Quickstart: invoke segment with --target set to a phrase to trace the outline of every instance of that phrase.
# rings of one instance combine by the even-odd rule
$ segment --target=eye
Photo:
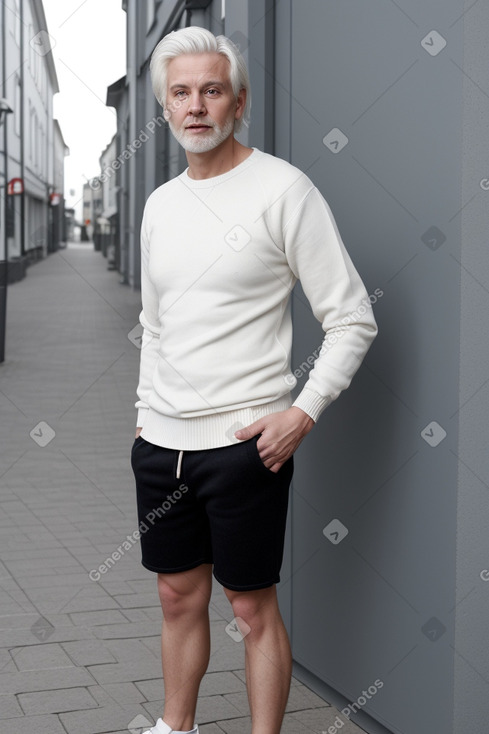
[[[213,96],[217,95],[220,92],[217,89],[213,88],[207,90],[207,94],[211,94]]]
[[[187,94],[186,93],[184,90],[178,90],[175,94],[176,97],[181,97]]]

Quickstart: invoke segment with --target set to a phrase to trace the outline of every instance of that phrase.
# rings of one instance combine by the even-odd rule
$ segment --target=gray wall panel
[[[307,172],[329,202],[346,245],[370,293],[380,287],[384,294],[374,307],[381,333],[348,391],[329,407],[297,453],[292,520],[292,636],[295,661],[352,702],[378,678],[384,686],[362,708],[391,731],[415,734],[453,731],[453,710],[457,491],[458,407],[460,316],[460,245],[462,98],[463,23],[454,23],[463,10],[459,1],[410,5],[408,18],[395,3],[292,1],[291,83],[289,87],[291,162]],[[321,332],[298,290],[294,299],[294,369],[320,344]],[[323,528],[336,517],[348,528],[348,535],[335,546],[323,534]],[[420,433],[433,420],[448,433],[439,446],[429,446]],[[338,128],[350,139],[343,149],[334,154],[322,141],[332,128]],[[448,45],[433,56],[420,43],[435,27]],[[443,634],[434,642],[422,630],[432,617],[444,628]],[[429,242],[433,226],[442,232],[443,244]],[[277,16],[286,25],[287,6],[277,3]],[[289,127],[284,113],[281,127]]]
[[[488,61],[489,3],[479,3],[471,10],[471,3],[465,2],[466,13],[464,17],[463,150],[462,200],[469,203],[461,214],[462,233],[461,350],[460,412],[457,418],[460,424],[457,535],[457,579],[455,655],[455,731],[486,731],[489,713],[488,683],[489,679],[488,638],[489,603],[489,538],[487,530],[489,523],[489,431],[488,426],[489,404],[489,346],[488,337],[489,305],[489,269],[488,246],[489,218],[489,65]]]

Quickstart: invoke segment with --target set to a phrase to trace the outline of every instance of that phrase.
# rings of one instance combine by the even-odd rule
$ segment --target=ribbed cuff
[[[333,402],[334,398],[331,396],[324,397],[313,391],[307,388],[303,388],[303,389],[292,404],[293,407],[298,407],[311,417],[316,423],[320,415],[329,404]]]

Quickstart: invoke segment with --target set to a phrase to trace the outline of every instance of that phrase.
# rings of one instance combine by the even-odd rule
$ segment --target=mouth
[[[211,129],[211,126],[202,124],[193,124],[186,127],[187,130],[194,130],[199,131],[204,130]]]

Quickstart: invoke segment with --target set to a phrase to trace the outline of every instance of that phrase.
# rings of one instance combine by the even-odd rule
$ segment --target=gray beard
[[[201,138],[189,132],[184,128],[176,128],[171,120],[168,121],[170,129],[175,138],[186,151],[193,153],[201,153],[210,151],[227,139],[234,129],[234,118],[230,118],[222,128],[214,124],[212,132],[206,133]]]

